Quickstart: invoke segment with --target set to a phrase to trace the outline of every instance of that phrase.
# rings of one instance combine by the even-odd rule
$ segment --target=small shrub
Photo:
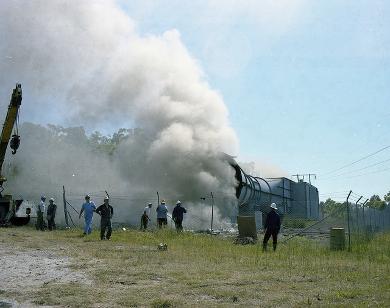
[[[159,300],[155,300],[152,304],[152,307],[155,308],[167,308],[174,307],[173,303],[169,300],[163,299],[157,299]]]

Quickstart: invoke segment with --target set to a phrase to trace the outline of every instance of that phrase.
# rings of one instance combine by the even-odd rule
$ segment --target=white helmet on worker
[[[104,200],[109,200],[109,197],[106,195],[104,198]]]
[[[54,202],[54,198],[51,198],[48,200]]]
[[[275,203],[271,203],[270,207],[273,209],[277,210],[277,207]]]
[[[179,199],[176,203],[176,205],[181,205],[181,201]]]

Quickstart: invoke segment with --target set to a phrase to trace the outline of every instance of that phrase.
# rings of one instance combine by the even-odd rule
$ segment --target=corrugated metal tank
[[[270,204],[274,202],[278,205],[278,211],[282,214],[287,214],[296,217],[314,219],[319,219],[319,198],[317,188],[310,184],[302,181],[298,183],[284,177],[278,178],[263,178],[251,176],[245,173],[235,160],[231,157],[227,155],[227,159],[231,167],[235,169],[236,187],[236,196],[238,203],[238,209],[239,215],[248,216],[258,216],[259,212],[264,213],[268,213]],[[262,220],[259,217],[257,221]]]

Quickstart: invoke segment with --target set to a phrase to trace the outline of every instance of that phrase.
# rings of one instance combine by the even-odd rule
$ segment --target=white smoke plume
[[[228,112],[220,95],[209,86],[200,66],[181,42],[179,31],[174,29],[159,35],[140,36],[137,32],[135,23],[115,1],[93,1],[37,0],[33,1],[11,0],[0,3],[0,92],[2,100],[1,110],[5,110],[10,91],[16,82],[21,82],[24,90],[22,113],[28,120],[41,123],[43,119],[52,123],[84,127],[88,130],[127,127],[140,127],[142,132],[123,140],[112,155],[104,155],[90,148],[83,128],[60,131],[26,123],[22,128],[22,145],[16,156],[6,160],[13,175],[8,184],[10,192],[35,199],[42,193],[60,198],[63,184],[69,189],[80,207],[83,194],[94,192],[99,199],[106,189],[112,193],[119,209],[119,221],[136,221],[145,203],[155,197],[157,191],[171,203],[179,198],[195,207],[201,204],[200,197],[213,191],[220,192],[220,213],[226,216],[224,196],[231,196],[234,192],[234,175],[231,169],[217,158],[220,151],[235,155],[238,150],[238,141],[229,123]]]

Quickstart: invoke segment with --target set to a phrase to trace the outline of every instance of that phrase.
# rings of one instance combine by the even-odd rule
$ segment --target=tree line
[[[385,209],[387,205],[390,205],[390,191],[385,195],[383,197],[383,201],[380,197],[380,196],[375,194],[371,196],[369,200],[365,205],[365,207],[381,210]],[[338,210],[342,210],[346,206],[346,202],[341,203],[331,199],[332,198],[329,198],[325,201],[321,201],[319,206],[323,209],[323,213],[327,215],[327,214],[331,214]]]

